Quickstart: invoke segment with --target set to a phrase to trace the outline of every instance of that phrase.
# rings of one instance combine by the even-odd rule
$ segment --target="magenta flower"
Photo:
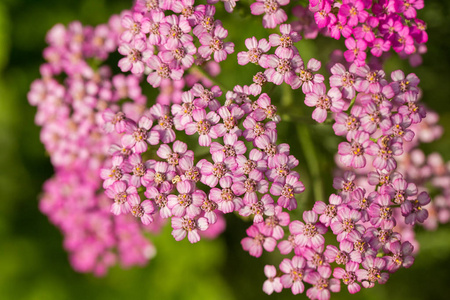
[[[246,231],[248,237],[246,237],[241,240],[241,244],[244,250],[249,252],[250,256],[259,257],[262,255],[263,247],[266,251],[271,252],[275,249],[276,245],[276,240],[273,238],[264,236],[260,231],[258,225],[251,225]]]
[[[401,52],[403,51],[407,54],[411,54],[415,52],[416,51],[416,47],[414,45],[414,40],[412,36],[410,34],[410,29],[408,26],[404,26],[402,29],[394,34],[395,38],[392,44],[392,48],[397,52]]]
[[[367,43],[363,40],[357,40],[355,41],[352,37],[345,39],[345,44],[348,50],[344,52],[344,56],[347,62],[353,62],[358,66],[363,66],[365,65],[366,53],[365,51],[367,47]]]
[[[424,6],[424,1],[422,0],[394,0],[394,7],[396,12],[399,13],[403,13],[404,16],[408,19],[412,19],[416,18],[417,13],[416,10],[421,10]]]
[[[347,24],[352,27],[354,27],[359,23],[364,23],[370,14],[365,10],[364,3],[363,1],[359,0],[344,0],[342,5],[340,6],[338,14],[344,17],[348,18]]]
[[[329,2],[328,1],[324,1],[319,3],[319,1],[317,1],[316,5],[313,5],[312,1],[310,6],[316,6],[317,4],[318,8],[316,12],[315,10],[314,17],[314,19],[318,27],[319,28],[323,28],[327,26],[330,22],[331,6]]]
[[[352,27],[347,24],[347,18],[341,15],[339,15],[335,16],[334,14],[330,14],[328,15],[330,20],[328,25],[329,33],[330,31],[330,36],[337,40],[339,40],[342,34],[343,38],[347,38],[351,36],[352,32]]]

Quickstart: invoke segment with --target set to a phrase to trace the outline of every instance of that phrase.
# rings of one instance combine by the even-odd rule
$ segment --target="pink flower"
[[[130,44],[123,44],[119,47],[118,52],[126,57],[120,59],[118,65],[123,73],[131,70],[132,74],[143,74],[145,67],[144,62],[146,62],[152,55],[153,50],[148,48],[144,40],[139,39],[134,41]]]
[[[283,287],[283,285],[282,285],[279,277],[276,277],[276,270],[275,266],[271,265],[266,265],[264,268],[264,272],[266,276],[268,279],[264,282],[263,286],[263,290],[266,294],[271,295],[274,291],[278,293],[282,291]]]
[[[287,20],[287,16],[284,10],[279,7],[289,4],[289,0],[257,0],[256,2],[250,5],[251,13],[254,15],[260,15],[264,13],[263,20],[263,27],[268,28],[275,28],[279,24],[283,23]]]
[[[111,207],[111,212],[116,215],[125,214],[129,212],[131,208],[130,204],[128,201],[129,197],[139,197],[139,196],[135,187],[131,186],[127,188],[126,182],[121,181],[117,181],[110,186],[106,189],[105,193],[109,198],[114,199],[114,203]]]
[[[222,42],[228,35],[228,31],[219,25],[215,27],[213,34],[206,32],[202,33],[199,39],[202,46],[198,47],[198,52],[203,58],[208,59],[213,53],[215,62],[220,62],[226,59],[227,55],[234,52],[234,44],[230,42]]]
[[[325,226],[318,221],[318,216],[315,212],[311,211],[305,211],[303,214],[303,219],[305,223],[296,220],[291,223],[296,234],[295,240],[298,245],[304,247],[302,246],[312,247],[317,249],[323,247],[325,240],[323,234],[328,230]]]
[[[185,131],[187,135],[192,135],[197,132],[199,135],[199,144],[202,146],[207,146],[211,145],[212,138],[217,138],[217,134],[211,130],[211,127],[219,122],[220,118],[218,114],[212,111],[210,111],[207,115],[205,109],[195,109],[192,114],[194,121],[187,123],[185,127]]]
[[[147,65],[154,71],[147,76],[147,82],[154,87],[159,87],[163,79],[171,78],[173,80],[180,80],[184,72],[183,69],[172,67],[162,61],[160,57],[156,55],[154,55],[147,60]]]
[[[173,217],[171,220],[171,224],[173,229],[172,234],[176,241],[179,241],[185,238],[187,234],[189,242],[194,243],[198,242],[200,239],[199,230],[203,231],[208,228],[208,221],[202,217],[197,219],[193,219],[186,216],[184,217]]]
[[[262,256],[263,246],[266,251],[271,252],[275,249],[276,245],[276,240],[273,238],[264,236],[260,231],[258,225],[251,225],[246,231],[248,237],[246,237],[241,240],[241,244],[244,250],[249,252],[250,256],[258,257]]]
[[[365,65],[366,53],[365,51],[367,47],[367,43],[363,40],[356,40],[356,41],[352,38],[350,37],[345,40],[345,44],[348,50],[344,52],[344,56],[348,63],[349,62],[354,62],[358,66],[363,66]]]
[[[305,281],[314,286],[307,290],[306,294],[310,299],[329,300],[330,298],[330,292],[334,292],[336,293],[340,291],[340,283],[339,279],[333,278],[329,279],[332,273],[330,266],[319,266],[316,272],[312,272],[308,273],[305,277]]]
[[[244,52],[239,52],[237,56],[238,58],[238,63],[241,65],[245,65],[249,62],[251,62],[255,64],[258,64],[259,60],[260,59],[262,54],[265,53],[270,50],[271,46],[267,40],[266,39],[262,39],[258,42],[256,38],[252,37],[253,38],[248,38],[244,41],[246,46],[249,50],[248,52],[242,51]]]
[[[280,56],[292,56],[298,53],[297,48],[293,44],[301,40],[301,36],[295,31],[293,31],[290,24],[281,24],[280,27],[281,36],[277,34],[271,34],[269,37],[270,47],[278,47],[275,51],[275,55]]]
[[[141,204],[140,202],[140,198],[135,196],[134,197],[130,197],[129,203],[130,203],[132,215],[138,218],[140,218],[141,222],[145,225],[148,225],[153,222],[153,218],[152,214],[154,213],[155,209],[153,202],[152,202],[148,200],[144,200]]]
[[[168,201],[167,205],[172,211],[172,215],[176,217],[184,217],[185,215],[192,219],[199,215],[201,211],[200,207],[201,207],[203,203],[206,198],[206,194],[200,190],[195,190],[195,184],[189,180],[185,180],[177,183],[178,196],[172,194],[167,197]]]
[[[360,131],[356,133],[354,138],[351,143],[345,142],[340,143],[338,147],[338,153],[340,156],[340,161],[346,166],[351,166],[355,168],[363,168],[366,164],[365,151],[372,145],[376,145],[369,139],[370,137],[368,133]]]
[[[281,277],[281,282],[284,288],[291,288],[292,293],[295,295],[302,293],[304,290],[304,286],[303,281],[304,277],[309,270],[306,266],[306,262],[304,258],[300,256],[294,256],[291,260],[287,259],[283,259],[283,260],[280,264],[280,270],[284,273]]]
[[[342,100],[342,95],[338,88],[331,88],[326,95],[326,86],[322,83],[318,83],[313,86],[313,91],[307,94],[305,98],[305,103],[307,106],[314,107],[315,105],[316,109],[313,111],[312,118],[321,124],[326,120],[328,111],[336,112],[340,112],[344,109],[345,103],[343,99]]]

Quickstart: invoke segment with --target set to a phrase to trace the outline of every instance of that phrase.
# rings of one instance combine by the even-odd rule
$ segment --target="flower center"
[[[177,196],[177,198],[179,205],[186,207],[192,204],[192,196],[189,194],[181,194]]]
[[[197,130],[200,135],[207,135],[209,133],[211,126],[210,122],[206,120],[199,120],[201,121],[197,122]]]
[[[145,165],[143,163],[139,163],[135,165],[133,169],[133,174],[137,176],[141,177],[145,175],[146,169]]]
[[[136,205],[132,207],[131,210],[132,215],[136,217],[140,217],[144,216],[145,210],[144,212],[144,208],[140,205]]]

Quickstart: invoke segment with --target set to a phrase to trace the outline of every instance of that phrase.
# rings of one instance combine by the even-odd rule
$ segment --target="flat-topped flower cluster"
[[[253,75],[253,83],[227,89],[213,78],[220,70],[219,64],[234,53],[234,43],[227,41],[228,31],[216,16],[215,1],[197,5],[191,0],[172,1],[138,0],[132,9],[110,19],[107,25],[84,27],[76,21],[67,27],[56,25],[47,36],[49,46],[43,53],[48,62],[41,67],[42,78],[33,83],[29,96],[30,103],[39,107],[35,122],[42,127],[41,138],[55,167],[55,176],[45,184],[40,208],[65,233],[65,245],[77,270],[102,274],[118,260],[125,266],[145,263],[154,253],[153,245],[142,235],[147,230],[157,231],[168,218],[176,241],[187,238],[192,244],[204,237],[215,237],[224,230],[224,214],[234,213],[252,221],[241,244],[254,258],[276,249],[286,256],[277,269],[269,264],[264,270],[267,277],[262,289],[269,294],[289,288],[295,295],[305,291],[310,299],[329,299],[331,292],[339,292],[341,282],[353,293],[387,282],[390,273],[413,264],[414,225],[425,222],[431,210],[438,213],[441,222],[447,222],[450,204],[447,184],[450,172],[438,157],[409,159],[409,155],[420,156],[419,141],[430,141],[441,135],[435,121],[424,122],[427,110],[420,102],[419,77],[398,70],[387,76],[380,65],[366,65],[365,47],[391,42],[395,51],[410,54],[416,50],[396,43],[407,30],[418,44],[426,42],[424,30],[418,41],[419,22],[410,7],[421,9],[420,2],[396,1],[345,1],[341,4],[310,0],[310,9],[315,11],[316,23],[310,23],[307,8],[288,6],[289,1],[257,1],[250,6],[251,14],[262,15],[263,26],[270,29],[279,26],[279,32],[260,39],[251,36],[240,42],[248,49],[237,54],[238,65],[254,64],[263,69]],[[314,108],[311,118],[319,123],[331,124],[335,134],[344,138],[337,148],[336,160],[340,168],[333,181],[334,192],[326,202],[319,198],[297,221],[288,212],[297,209],[297,196],[306,190],[298,172],[299,161],[291,152],[290,145],[279,141],[277,127],[285,114],[296,123],[296,116],[288,112],[280,114],[275,99],[268,90],[283,83],[303,93],[305,105]],[[320,73],[321,62],[313,57],[305,64],[296,45],[303,38],[314,38],[320,28],[328,27],[328,35],[338,38],[337,31],[347,38],[346,45],[354,55],[343,53],[347,63],[331,62],[328,79]],[[122,56],[118,63],[121,70],[132,74],[115,74],[103,63],[116,48]],[[429,181],[442,191],[440,203],[431,205],[425,185]],[[141,88],[145,81],[160,92],[155,101],[148,101]],[[417,171],[415,176],[408,171],[427,167],[441,170],[439,174]],[[288,23],[283,5],[301,20]],[[237,1],[223,1],[227,12],[233,12]],[[394,22],[392,32],[384,27]],[[329,230],[334,238],[324,236]]]

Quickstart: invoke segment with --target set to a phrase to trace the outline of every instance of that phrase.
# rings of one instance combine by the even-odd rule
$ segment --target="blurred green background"
[[[28,105],[26,95],[31,82],[39,76],[39,66],[43,61],[41,54],[45,46],[44,38],[47,30],[57,23],[67,24],[74,20],[79,20],[84,24],[94,25],[106,22],[109,16],[131,6],[131,1],[81,0],[0,0],[0,299],[123,299],[127,298],[164,299],[294,299],[288,290],[268,297],[262,291],[262,284],[265,279],[263,272],[264,263],[277,264],[281,259],[276,255],[263,255],[262,259],[253,258],[243,251],[239,242],[245,233],[246,224],[233,216],[227,217],[228,227],[224,235],[213,241],[204,240],[192,246],[188,241],[175,242],[168,228],[154,242],[157,248],[157,255],[148,266],[123,270],[118,267],[111,269],[107,276],[100,278],[87,274],[79,274],[72,270],[62,246],[62,235],[38,210],[38,198],[43,182],[52,175],[52,168],[38,137],[40,129],[34,123],[35,108]],[[333,299],[450,299],[450,228],[448,224],[433,232],[419,231],[418,238],[422,245],[412,269],[399,271],[391,277],[387,285],[364,291],[351,297],[343,285],[340,295],[333,295]],[[413,69],[403,62],[395,59],[390,62],[389,68],[403,67],[405,73],[414,72],[422,79],[421,86],[424,91],[424,103],[441,114],[441,122],[447,132],[441,140],[425,147],[427,151],[439,150],[446,160],[450,160],[450,18],[450,1],[427,0],[420,17],[428,23],[429,43],[423,66]],[[244,49],[242,36],[239,41],[240,23],[226,24],[230,34],[230,38],[236,45],[236,52]],[[328,41],[322,40],[321,44],[306,42],[300,51],[306,61],[317,53]],[[258,31],[260,18],[245,21]],[[223,72],[236,72],[234,63],[223,66]],[[223,81],[231,85],[235,76],[224,76]],[[295,299],[305,299],[306,295],[298,295]],[[286,132],[290,129],[287,124],[282,131]]]

